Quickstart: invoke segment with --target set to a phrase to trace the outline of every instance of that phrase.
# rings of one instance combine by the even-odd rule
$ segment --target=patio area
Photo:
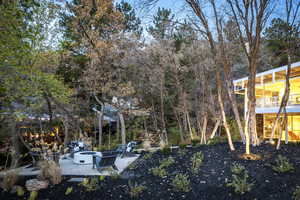
[[[96,169],[93,169],[93,168],[92,164],[83,164],[85,165],[75,164],[72,159],[73,158],[70,158],[68,154],[60,157],[59,162],[62,174],[63,175],[87,176],[103,175],[108,176],[109,176],[111,172],[110,170],[102,170],[101,173]],[[139,154],[135,154],[129,157],[122,157],[124,158],[117,157],[115,164],[118,169],[119,174],[123,172],[127,167],[139,157]],[[19,175],[24,176],[32,176],[37,175],[41,172],[35,167],[30,167],[30,165],[27,165],[20,168],[19,167],[20,171]],[[2,176],[6,173],[3,171],[4,172],[0,172],[0,176]]]

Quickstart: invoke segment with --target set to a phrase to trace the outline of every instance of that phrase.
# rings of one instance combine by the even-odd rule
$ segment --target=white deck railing
[[[282,97],[276,96],[274,97],[269,97],[257,98],[256,101],[256,106],[257,108],[272,107],[279,107],[281,102]],[[289,99],[287,105],[288,106],[299,105],[300,107],[300,94],[290,94]]]

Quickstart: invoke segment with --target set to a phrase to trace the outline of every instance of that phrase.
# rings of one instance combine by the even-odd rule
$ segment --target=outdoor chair
[[[100,172],[105,168],[111,167],[115,170],[119,170],[118,169],[115,164],[116,158],[117,158],[117,154],[114,154],[110,155],[103,155],[102,157],[95,155],[93,157],[93,169],[94,169],[96,165],[97,170]]]
[[[121,158],[132,155],[133,149],[135,148],[136,144],[136,142],[129,142],[128,144],[120,145],[119,145],[115,151],[119,153],[117,154],[119,154]]]
[[[29,166],[31,167],[37,167],[37,160],[38,162],[41,158],[41,152],[35,151],[30,151],[29,154],[32,158],[33,160],[32,161],[32,165]]]

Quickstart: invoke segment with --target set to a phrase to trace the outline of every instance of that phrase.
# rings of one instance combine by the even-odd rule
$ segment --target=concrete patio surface
[[[100,174],[97,169],[92,169],[92,164],[88,164],[84,165],[75,164],[70,157],[66,156],[61,156],[59,160],[59,162],[61,169],[62,175],[67,175],[84,176],[105,175],[105,176],[110,175],[111,171],[109,170],[102,170]],[[139,157],[139,154],[135,154],[135,156],[121,158],[117,157],[115,164],[117,166],[119,174],[123,172],[127,167]],[[28,167],[31,165],[27,165],[20,168],[19,167],[20,172],[19,175],[24,176],[31,176],[38,175],[41,171],[36,169],[38,168],[32,167]],[[5,175],[5,171],[1,171],[3,172],[0,172],[0,176],[4,176]],[[63,158],[66,157],[66,159]]]

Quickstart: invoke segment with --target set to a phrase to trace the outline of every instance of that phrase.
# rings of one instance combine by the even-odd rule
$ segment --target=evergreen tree
[[[169,9],[162,8],[158,8],[158,10],[156,14],[153,18],[153,26],[150,26],[148,30],[149,33],[156,39],[167,39],[172,37],[172,28],[173,30],[172,24],[174,19],[174,15],[171,14],[171,10]]]
[[[292,62],[298,61],[300,58],[300,32],[298,28],[297,30],[298,25],[291,26],[286,22],[279,18],[274,18],[276,19],[273,19],[270,26],[266,29],[265,34],[266,45],[269,50],[273,55],[274,59],[272,59],[273,61],[272,66],[276,67],[284,65],[288,64],[287,63],[287,53],[288,49],[292,54],[291,56]]]

